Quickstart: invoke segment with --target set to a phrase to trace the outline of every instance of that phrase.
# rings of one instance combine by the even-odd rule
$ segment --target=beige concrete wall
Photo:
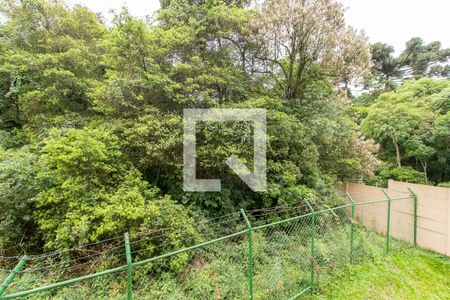
[[[387,222],[387,203],[379,203],[367,204],[363,206],[359,205],[356,206],[356,217],[359,223],[365,227],[369,229],[374,230],[382,234],[386,234]],[[346,191],[352,196],[353,200],[357,203],[380,200],[386,199],[386,197],[380,188],[373,187],[360,184],[347,184]]]
[[[403,200],[392,201],[391,212],[391,237],[413,243],[414,229],[414,207],[413,202],[409,198],[411,194],[408,189],[409,188],[416,193],[418,198],[417,217],[417,240],[418,246],[438,252],[450,256],[450,188],[443,188],[425,185],[404,183],[390,180],[386,191],[389,197],[396,199],[401,198],[406,198]],[[386,234],[387,222],[387,203],[375,203],[369,205],[357,206],[356,215],[359,220],[366,228],[373,229],[382,234]],[[363,202],[386,199],[386,197],[380,188],[358,184],[349,183],[345,186],[345,190],[351,194],[355,202]]]

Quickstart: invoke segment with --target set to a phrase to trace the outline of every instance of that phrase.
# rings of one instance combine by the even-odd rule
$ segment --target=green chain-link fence
[[[27,257],[0,257],[1,274],[7,278],[0,287],[0,299],[12,299],[24,297],[32,299],[221,299],[292,299],[297,298],[333,278],[334,270],[395,251],[416,243],[416,208],[411,216],[414,227],[409,244],[391,239],[390,228],[396,204],[402,201],[412,201],[415,208],[416,196],[412,194],[396,198],[384,193],[385,198],[362,202],[355,202],[351,194],[342,195],[347,204],[336,207],[323,209],[306,200],[299,205],[239,212],[197,224],[200,239],[186,236],[182,241],[183,248],[164,254],[165,244],[159,242],[157,247],[161,247],[160,252],[154,250],[150,253],[164,253],[150,258],[145,246],[155,238],[163,241],[164,233],[115,238],[92,246]],[[113,264],[116,268],[108,269]]]

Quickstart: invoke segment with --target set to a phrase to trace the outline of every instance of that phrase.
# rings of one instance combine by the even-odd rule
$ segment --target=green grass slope
[[[425,299],[450,299],[450,258],[446,257],[430,252],[418,249],[410,248],[379,260],[375,262],[368,262],[339,270],[336,274],[336,279],[327,283],[319,288],[316,295],[308,297],[314,299]]]

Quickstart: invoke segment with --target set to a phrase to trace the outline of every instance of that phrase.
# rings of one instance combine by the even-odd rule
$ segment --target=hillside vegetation
[[[133,239],[152,236],[137,247],[132,259],[156,256],[204,241],[204,232],[196,226],[212,219],[236,214],[240,208],[255,212],[251,217],[258,218],[264,209],[275,207],[296,207],[298,215],[310,212],[303,200],[308,199],[316,209],[329,208],[343,203],[336,186],[349,180],[383,185],[390,179],[446,186],[450,180],[450,51],[437,42],[426,43],[421,38],[412,38],[398,57],[389,45],[378,43],[371,45],[364,33],[346,24],[343,5],[336,0],[264,0],[255,5],[246,0],[163,0],[154,18],[142,19],[132,16],[126,8],[112,13],[111,21],[81,5],[69,5],[61,0],[0,0],[0,269],[10,268],[12,261],[24,254],[62,253],[52,263],[73,267],[73,274],[102,270],[124,262],[107,255],[100,260],[89,259],[87,252],[100,253],[115,246],[127,231]],[[196,178],[222,180],[222,191],[211,193],[187,192],[183,190],[183,110],[199,108],[259,108],[267,111],[267,191],[254,192],[225,164],[226,159],[235,154],[253,171],[253,127],[249,122],[200,122],[197,127]],[[156,270],[161,277],[163,269],[183,275],[193,263],[186,254],[159,267],[152,266],[139,272],[144,278]],[[243,276],[243,266],[231,266],[238,276],[227,283],[230,295],[238,297],[241,287],[234,281]],[[202,278],[212,279],[203,273],[196,282],[188,282],[189,290],[203,290]],[[289,252],[281,254],[274,250],[266,256],[287,255],[289,261],[300,258]],[[210,268],[222,268],[222,260],[216,257],[206,257],[214,261]],[[303,278],[303,271],[290,270],[294,279]],[[267,285],[276,280],[278,274],[269,274]],[[30,281],[45,283],[45,277],[37,276]],[[351,93],[356,87],[363,88],[363,93]],[[193,265],[204,266],[202,258]],[[237,254],[230,248],[230,257]]]

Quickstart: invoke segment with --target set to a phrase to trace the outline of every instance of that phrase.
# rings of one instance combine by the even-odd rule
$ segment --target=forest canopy
[[[195,238],[191,225],[194,211],[212,217],[245,208],[254,209],[297,203],[308,197],[320,205],[331,205],[339,200],[335,185],[347,181],[376,181],[395,169],[409,167],[406,172],[423,174],[422,181],[436,183],[450,181],[449,128],[450,80],[435,77],[449,78],[446,63],[450,54],[438,44],[408,43],[411,55],[394,60],[388,46],[370,45],[365,34],[345,24],[343,5],[333,0],[309,0],[303,1],[267,0],[255,8],[245,1],[195,1],[181,0],[163,1],[154,21],[135,18],[124,8],[107,24],[101,16],[80,5],[70,6],[60,0],[0,0],[0,49],[0,248],[34,252],[75,246],[108,238],[127,231],[136,232],[180,225]],[[183,111],[187,108],[263,108],[267,110],[267,165],[268,191],[253,193],[223,162],[231,155],[238,155],[252,170],[253,146],[251,126],[244,122],[205,122],[198,127],[197,174],[199,178],[222,178],[222,191],[214,193],[184,192],[182,188],[183,156]],[[368,93],[356,98],[351,92],[351,87],[364,84]],[[403,86],[390,80],[395,76],[402,77]],[[180,247],[180,243],[174,235],[171,245]]]

